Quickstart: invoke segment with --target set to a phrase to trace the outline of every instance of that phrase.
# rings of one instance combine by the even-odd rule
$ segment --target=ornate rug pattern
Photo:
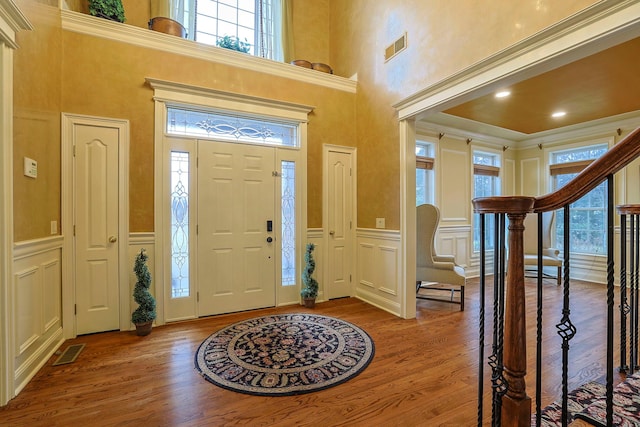
[[[574,390],[568,394],[568,402],[569,422],[576,419],[585,420],[595,426],[606,426],[606,388],[602,383],[590,382]],[[613,425],[621,427],[640,427],[640,373],[636,373],[627,377],[625,381],[614,387],[613,402]],[[556,401],[542,411],[541,427],[550,427],[561,426],[561,402]],[[534,416],[532,416],[532,426],[534,423]]]
[[[195,367],[205,379],[223,388],[247,394],[274,396],[294,395],[317,391],[343,383],[362,372],[372,360],[375,351],[373,341],[366,332],[351,323],[332,317],[302,313],[265,316],[250,319],[227,326],[208,337],[199,347],[195,356]]]

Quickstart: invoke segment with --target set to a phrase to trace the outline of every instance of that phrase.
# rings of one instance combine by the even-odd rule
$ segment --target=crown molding
[[[20,30],[32,30],[33,28],[29,21],[14,2],[13,0],[6,0],[0,3],[0,41],[14,49],[18,47],[15,41],[16,33]]]
[[[151,30],[108,20],[81,13],[68,10],[61,10],[62,29],[68,31],[147,48],[160,50],[166,52],[230,66],[254,71],[347,92],[356,94],[357,81],[334,75],[254,56],[200,43]]]

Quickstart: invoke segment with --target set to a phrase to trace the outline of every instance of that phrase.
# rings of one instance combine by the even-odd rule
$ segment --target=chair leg
[[[422,281],[416,281],[416,295],[419,291],[420,287],[422,283]]]
[[[461,295],[460,298],[460,311],[464,311],[465,290],[465,287],[466,286],[462,285],[460,291]]]
[[[557,285],[560,286],[562,282],[562,267],[560,266],[558,266],[557,279]]]

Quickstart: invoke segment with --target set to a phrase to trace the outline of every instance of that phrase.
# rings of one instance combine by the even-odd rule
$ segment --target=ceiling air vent
[[[385,49],[385,62],[388,61],[396,55],[407,47],[407,33],[404,33],[400,38],[395,41]]]

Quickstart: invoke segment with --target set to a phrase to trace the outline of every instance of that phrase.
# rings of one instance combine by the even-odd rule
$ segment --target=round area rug
[[[340,384],[359,374],[372,360],[374,353],[374,343],[365,331],[350,323],[336,318],[311,314],[282,314],[249,319],[226,327],[209,336],[199,347],[195,356],[195,367],[207,380],[221,387],[238,392],[257,395],[276,396],[292,395],[313,392]]]

